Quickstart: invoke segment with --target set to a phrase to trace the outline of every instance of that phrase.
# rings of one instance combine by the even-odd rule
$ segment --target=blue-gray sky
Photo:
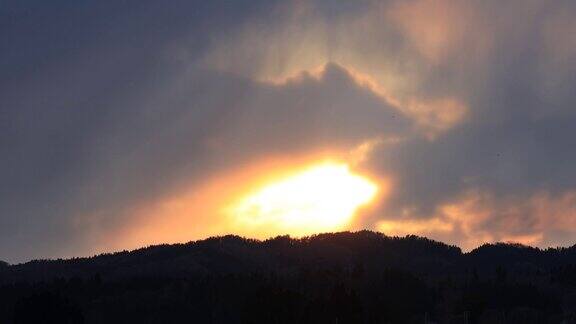
[[[370,148],[357,170],[390,182],[389,194],[359,218],[354,228],[370,228],[392,234],[421,234],[470,249],[484,242],[510,240],[541,246],[573,245],[576,241],[576,7],[574,1],[463,1],[401,0],[379,1],[296,0],[280,1],[71,1],[6,0],[0,3],[0,258],[14,263],[34,258],[82,255],[166,241],[182,241],[219,233],[217,215],[207,207],[190,210],[186,224],[166,219],[158,237],[148,229],[145,236],[122,241],[147,223],[152,206],[197,192],[192,204],[203,204],[203,189],[220,182],[229,185],[223,177],[253,168],[269,157],[304,157],[319,151],[353,152],[363,145]],[[205,197],[206,206],[214,207],[211,198]]]

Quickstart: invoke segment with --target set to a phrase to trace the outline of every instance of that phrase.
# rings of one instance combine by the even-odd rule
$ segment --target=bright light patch
[[[241,200],[232,210],[233,215],[242,228],[270,234],[276,234],[285,233],[293,235],[307,235],[318,232],[338,230],[350,222],[357,209],[371,201],[378,190],[377,186],[365,178],[352,173],[346,164],[340,164],[331,162],[315,166],[265,186]]]

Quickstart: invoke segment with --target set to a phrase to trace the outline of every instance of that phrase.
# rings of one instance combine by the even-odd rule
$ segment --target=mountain
[[[0,264],[0,322],[15,323],[127,323],[420,323],[424,321],[442,323],[571,323],[576,316],[576,247],[543,250],[516,244],[486,244],[466,254],[457,247],[417,236],[393,237],[370,231],[321,234],[299,239],[282,236],[263,241],[254,240],[230,235],[182,244],[152,246],[136,250],[65,260],[38,260],[16,265]]]

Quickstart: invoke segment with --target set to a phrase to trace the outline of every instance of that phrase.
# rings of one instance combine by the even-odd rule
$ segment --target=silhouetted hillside
[[[576,310],[576,247],[544,250],[513,244],[486,244],[468,253],[462,253],[459,248],[416,236],[399,238],[368,231],[324,234],[298,239],[282,236],[264,241],[251,240],[231,235],[182,244],[153,246],[133,251],[64,260],[38,260],[16,265],[0,264],[0,322],[15,323],[133,323],[422,323],[426,321],[445,323],[571,323]]]

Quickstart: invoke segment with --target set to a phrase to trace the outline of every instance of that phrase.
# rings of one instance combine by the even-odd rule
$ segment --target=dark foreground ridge
[[[133,251],[64,260],[39,260],[17,265],[10,265],[0,262],[0,323],[427,323],[576,323],[576,247],[541,250],[516,244],[486,244],[466,254],[457,247],[415,236],[399,238],[368,231],[323,234],[296,240],[283,235],[263,242],[230,235],[182,244],[153,246]]]

